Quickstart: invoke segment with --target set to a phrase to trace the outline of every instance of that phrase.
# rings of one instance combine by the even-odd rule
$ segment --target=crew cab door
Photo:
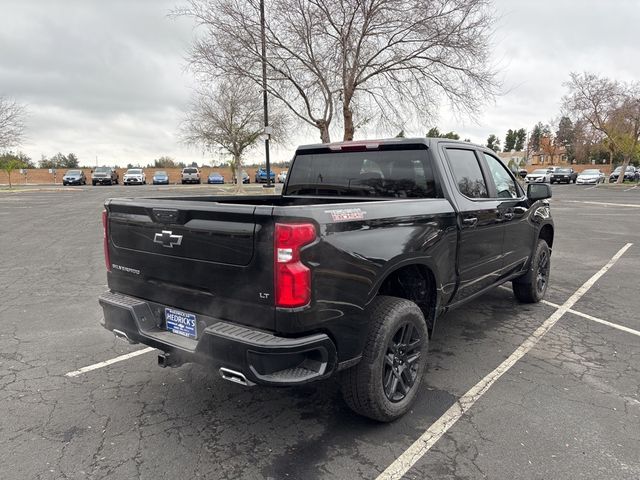
[[[535,228],[529,219],[529,203],[524,192],[504,164],[497,158],[485,152],[480,152],[481,162],[485,164],[489,185],[490,196],[498,200],[499,219],[504,226],[502,277],[506,277],[522,269],[526,264],[534,248]]]
[[[501,201],[490,197],[489,183],[473,146],[465,147],[457,144],[444,147],[443,151],[454,191],[452,199],[457,205],[460,232],[457,261],[458,287],[451,303],[465,299],[496,283],[500,279],[503,263],[503,244],[504,228],[501,221],[499,208]]]

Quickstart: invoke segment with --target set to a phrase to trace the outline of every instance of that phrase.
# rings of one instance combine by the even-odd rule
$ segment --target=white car
[[[128,169],[125,173],[123,179],[123,184],[128,185],[137,184],[142,185],[146,184],[146,176],[143,170],[144,169],[137,168],[133,169]]]
[[[283,170],[285,171],[281,171],[277,176],[277,181],[280,183],[284,183],[286,180],[288,172],[287,170]]]
[[[201,182],[201,174],[199,169],[195,167],[187,167],[182,169],[181,176],[181,184],[191,183],[195,183],[200,184]]]
[[[578,175],[576,180],[576,184],[597,184],[605,182],[605,174],[598,169],[586,169]]]
[[[550,183],[552,173],[547,169],[537,169],[529,173],[525,178],[525,183]]]

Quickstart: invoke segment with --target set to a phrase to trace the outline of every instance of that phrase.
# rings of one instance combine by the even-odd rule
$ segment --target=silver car
[[[598,169],[586,169],[578,175],[576,180],[576,184],[597,184],[605,182],[605,174]]]

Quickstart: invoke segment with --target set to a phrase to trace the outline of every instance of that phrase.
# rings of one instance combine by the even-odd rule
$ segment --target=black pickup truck
[[[547,200],[552,194],[547,184],[530,184],[526,194],[512,174],[489,149],[463,142],[422,138],[311,145],[298,148],[281,195],[109,199],[103,214],[105,255],[109,290],[100,297],[105,327],[129,342],[147,344],[160,350],[159,365],[177,366],[190,361],[218,370],[222,378],[245,385],[297,385],[338,374],[346,402],[358,413],[384,422],[404,415],[414,401],[425,367],[429,339],[442,313],[510,280],[516,297],[523,302],[541,301],[548,284],[554,229]]]

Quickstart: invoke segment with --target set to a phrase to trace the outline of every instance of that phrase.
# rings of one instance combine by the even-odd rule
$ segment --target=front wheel
[[[428,334],[426,322],[420,308],[413,302],[400,298],[385,296],[377,296],[368,309],[370,320],[370,328],[361,361],[355,366],[341,373],[340,381],[344,398],[349,407],[361,415],[383,422],[393,421],[406,413],[411,407],[416,397],[425,368],[428,343]]]
[[[550,269],[550,257],[551,251],[545,240],[539,239],[528,272],[512,282],[513,292],[517,300],[523,303],[536,303],[542,300],[546,292],[548,286]]]

